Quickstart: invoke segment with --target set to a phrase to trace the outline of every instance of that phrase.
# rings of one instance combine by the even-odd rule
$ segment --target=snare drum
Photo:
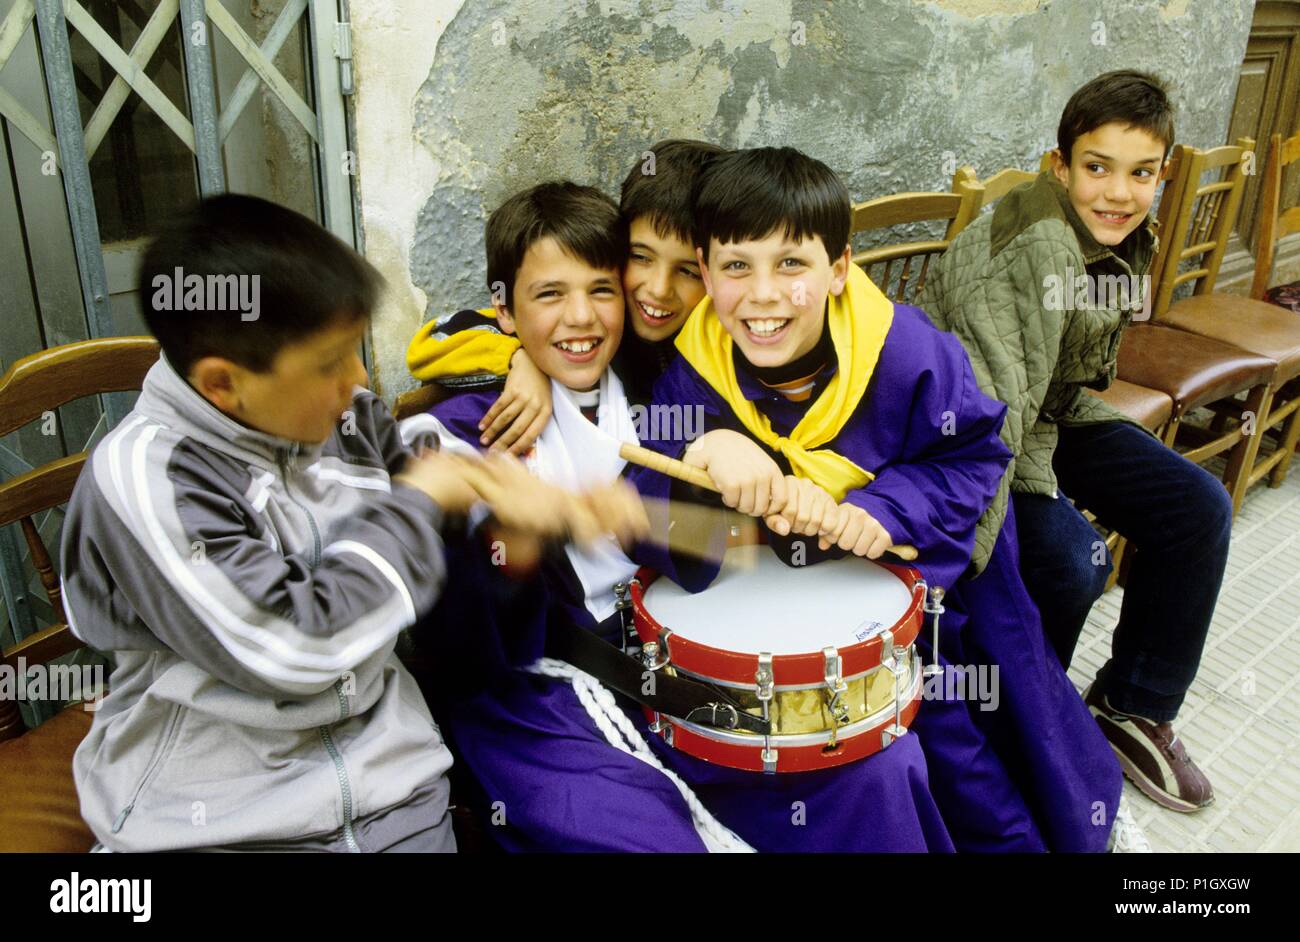
[[[914,643],[924,616],[926,586],[918,570],[851,557],[802,568],[788,568],[764,545],[730,547],[718,578],[707,590],[693,595],[644,568],[629,587],[634,619],[647,669],[684,675],[720,688],[734,704],[771,722],[771,735],[701,725],[647,710],[651,730],[682,751],[716,764],[754,771],[800,772],[840,765],[869,756],[905,733],[919,706],[922,674]]]

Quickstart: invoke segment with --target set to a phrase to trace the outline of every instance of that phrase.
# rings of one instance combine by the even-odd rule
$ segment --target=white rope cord
[[[687,804],[694,827],[709,851],[715,853],[753,853],[754,849],[712,815],[685,782],[672,771],[664,767],[614,699],[612,694],[592,676],[563,661],[543,657],[525,670],[536,674],[569,681],[583,706],[609,744],[659,770],[673,783]]]

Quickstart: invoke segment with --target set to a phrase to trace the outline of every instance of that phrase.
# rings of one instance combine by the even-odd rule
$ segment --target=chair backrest
[[[1300,204],[1285,208],[1281,206],[1281,187],[1285,168],[1300,160],[1300,132],[1284,140],[1279,133],[1272,136],[1262,183],[1262,200],[1259,214],[1256,244],[1256,264],[1250,297],[1262,301],[1267,290],[1275,256],[1277,240],[1300,230]]]
[[[952,188],[954,193],[968,198],[963,210],[966,215],[954,221],[954,235],[975,219],[984,208],[1000,199],[1014,187],[1036,180],[1037,174],[1016,168],[1004,168],[983,181],[979,180],[973,166],[960,167],[954,174]]]
[[[1242,137],[1234,144],[1204,150],[1175,144],[1158,213],[1161,248],[1151,270],[1154,281],[1152,312],[1157,319],[1169,308],[1175,289],[1182,284],[1195,281],[1194,294],[1212,292],[1241,203],[1245,183],[1247,154],[1254,153],[1254,140]],[[1202,183],[1203,175],[1216,172],[1219,178]],[[1188,270],[1180,271],[1186,261],[1193,264]]]
[[[881,197],[853,206],[851,233],[890,228],[901,225],[948,220],[942,239],[901,242],[876,247],[854,254],[853,259],[891,299],[899,303],[911,303],[924,287],[930,261],[945,250],[958,230],[956,223],[970,217],[971,194],[932,192],[910,192]]]
[[[984,208],[999,200],[1015,187],[1031,182],[1041,173],[1052,168],[1052,151],[1048,150],[1041,155],[1037,172],[1011,167],[1002,169],[983,181],[979,180],[974,167],[967,165],[959,168],[953,176],[952,191],[963,196],[970,195],[970,201],[964,209],[965,215],[954,222],[949,239],[976,218]]]
[[[78,342],[45,350],[16,361],[0,379],[0,436],[5,435],[67,403],[87,396],[140,389],[145,375],[158,357],[159,346],[151,337],[119,337]],[[19,657],[29,664],[43,663],[82,646],[66,625],[58,578],[33,517],[67,502],[88,455],[85,451],[50,462],[0,484],[0,527],[19,522],[30,551],[33,564],[58,621],[0,652],[0,663],[16,669]],[[23,731],[16,700],[0,701],[0,740],[18,735]]]

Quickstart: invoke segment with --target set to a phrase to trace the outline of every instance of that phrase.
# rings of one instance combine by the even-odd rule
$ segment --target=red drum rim
[[[754,688],[760,655],[726,650],[691,640],[669,630],[667,658],[671,666],[702,679],[730,686]],[[903,581],[911,596],[911,602],[902,616],[885,630],[892,632],[894,647],[909,647],[920,632],[924,615],[925,593],[921,573],[914,567],[864,560],[889,571]],[[775,688],[821,686],[826,682],[825,658],[820,648],[806,653],[772,656],[772,675]],[[644,606],[644,592],[660,575],[653,570],[642,567],[629,587],[636,631],[642,643],[659,643],[666,627],[658,622]],[[842,677],[847,680],[881,667],[884,630],[873,637],[855,644],[836,648],[841,660]]]

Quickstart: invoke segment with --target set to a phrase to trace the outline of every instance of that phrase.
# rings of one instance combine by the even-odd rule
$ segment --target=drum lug
[[[895,740],[905,735],[909,731],[901,723],[902,697],[903,692],[900,686],[900,680],[906,670],[908,653],[906,649],[893,647],[892,633],[886,631],[882,643],[888,645],[890,656],[886,664],[883,660],[881,665],[890,671],[894,678],[895,702],[895,714],[894,723],[882,730],[882,749],[887,747]],[[886,649],[882,646],[882,655]]]
[[[834,646],[828,646],[823,649],[825,683],[827,690],[827,705],[833,720],[830,740],[827,748],[833,749],[836,745],[836,727],[848,724],[850,720],[848,705],[842,699],[848,688],[842,676],[842,659]]]
[[[656,712],[654,721],[646,727],[651,732],[662,737],[665,743],[670,746],[673,746],[674,728],[666,716],[660,713]]]
[[[663,628],[660,633],[658,642],[646,642],[642,648],[642,660],[647,670],[657,671],[668,665],[670,660],[669,638],[672,633],[670,629]],[[659,656],[662,649],[662,657]]]
[[[761,752],[761,759],[763,763],[763,771],[768,774],[775,773],[777,769],[778,750],[769,746],[765,746]]]
[[[928,595],[923,607],[924,613],[933,615],[933,628],[932,649],[933,663],[925,667],[923,673],[927,677],[942,674],[943,669],[939,661],[939,618],[946,610],[942,603],[946,592],[940,585],[928,589]],[[923,581],[918,585],[925,586]]]
[[[887,629],[881,632],[880,662],[881,666],[892,671],[897,650],[894,645],[894,636],[891,630]]]
[[[761,652],[758,659],[758,669],[756,673],[757,697],[760,703],[763,720],[770,720],[770,705],[774,695],[773,655],[769,652]]]

